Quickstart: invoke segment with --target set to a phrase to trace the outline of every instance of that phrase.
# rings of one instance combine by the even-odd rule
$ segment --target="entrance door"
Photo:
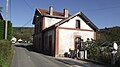
[[[80,37],[76,37],[75,40],[75,49],[79,49],[80,51],[81,47],[81,38]]]

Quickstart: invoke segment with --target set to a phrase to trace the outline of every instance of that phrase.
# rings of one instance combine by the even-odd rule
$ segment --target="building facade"
[[[33,23],[35,27],[35,32],[33,36],[33,43],[34,47],[36,50],[46,54],[50,54],[49,55],[57,57],[58,56],[63,56],[65,52],[69,52],[69,49],[73,49],[72,50],[76,49],[78,45],[81,47],[82,47],[81,41],[85,41],[89,38],[90,39],[94,39],[95,41],[96,37],[96,32],[98,28],[81,12],[78,12],[72,15],[71,16],[68,12],[68,9],[64,9],[63,12],[59,12],[53,11],[53,7],[51,6],[50,5],[49,10],[46,10],[38,8],[36,9],[33,21]],[[78,43],[75,42],[80,42]]]

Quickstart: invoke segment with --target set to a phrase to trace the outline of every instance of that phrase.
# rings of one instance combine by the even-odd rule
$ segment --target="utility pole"
[[[7,40],[7,33],[8,21],[8,2],[10,1],[6,0],[6,15],[5,28],[5,40]]]

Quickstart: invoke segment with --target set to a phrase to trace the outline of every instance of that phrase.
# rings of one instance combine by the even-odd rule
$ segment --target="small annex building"
[[[35,33],[33,35],[33,43],[34,47],[36,50],[46,54],[48,54],[52,56],[56,56],[55,57],[64,55],[65,52],[69,52],[69,49],[73,49],[77,48],[76,46],[76,44],[77,46],[76,41],[82,42],[81,41],[81,40],[86,41],[89,37],[89,39],[93,39],[96,40],[96,32],[98,28],[81,12],[78,12],[74,14],[73,15],[69,14],[68,9],[64,9],[63,12],[59,12],[53,11],[53,7],[51,6],[50,5],[49,10],[46,10],[38,8],[36,9],[33,21],[32,25],[33,24],[35,29],[34,30]],[[78,45],[82,46],[81,42],[80,44]]]

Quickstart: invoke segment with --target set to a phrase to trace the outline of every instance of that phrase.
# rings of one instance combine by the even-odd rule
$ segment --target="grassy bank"
[[[10,67],[11,62],[13,53],[13,48],[12,50],[11,42],[6,40],[0,40],[0,67]]]

